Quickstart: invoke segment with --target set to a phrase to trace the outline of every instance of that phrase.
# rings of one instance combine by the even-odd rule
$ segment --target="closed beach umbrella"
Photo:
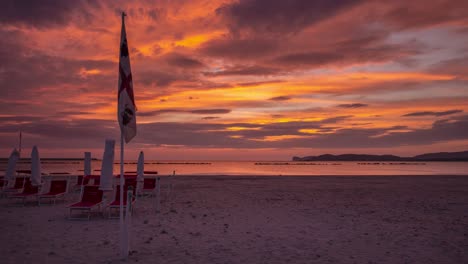
[[[38,186],[36,185],[41,185],[41,166],[39,154],[37,147],[38,146],[34,146],[31,153],[31,181],[32,185]]]
[[[144,154],[142,150],[139,155],[137,167],[137,181],[143,182],[144,180]]]
[[[101,170],[100,185],[99,189],[102,190],[108,191],[113,190],[112,182],[113,178],[113,172],[114,154],[115,140],[109,140],[109,139],[105,141],[105,148],[103,156]]]
[[[85,152],[84,163],[84,175],[87,176],[87,175],[91,175],[91,152]]]
[[[12,152],[8,160],[8,164],[5,176],[5,180],[9,182],[10,183],[14,181],[16,174],[16,166],[19,159],[20,154],[19,153],[15,148]]]

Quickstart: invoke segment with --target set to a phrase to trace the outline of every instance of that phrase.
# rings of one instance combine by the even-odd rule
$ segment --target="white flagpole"
[[[124,17],[127,15],[122,11],[122,24],[120,49],[119,70],[118,118],[121,131],[121,140],[120,189],[120,240],[121,254],[122,258],[127,258],[129,253],[129,238],[130,234],[128,234],[130,219],[130,214],[124,214],[123,206],[124,198],[124,187],[125,183],[124,174],[124,144],[129,142],[136,134],[136,121],[135,114],[136,108],[134,100],[132,79],[130,66],[130,62],[125,29]],[[127,201],[128,203],[132,201]]]
[[[121,132],[121,141],[120,146],[121,144],[120,163],[120,209],[119,207],[120,215],[120,240],[121,256],[125,259],[128,255],[127,246],[127,242],[125,234],[124,223],[123,201],[124,193],[124,136],[122,130]]]
[[[120,198],[119,196],[120,202],[119,210],[120,218],[120,241],[121,257],[123,258],[127,258],[128,256],[128,252],[126,249],[127,242],[125,233],[124,220],[123,204],[124,190],[124,132],[121,126],[121,140],[120,144],[121,148],[120,159]],[[125,14],[126,13],[122,12],[122,28],[124,25],[124,20]],[[121,67],[120,64],[120,58],[119,61],[119,67]]]

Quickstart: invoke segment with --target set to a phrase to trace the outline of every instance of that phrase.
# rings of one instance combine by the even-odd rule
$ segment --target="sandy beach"
[[[353,263],[468,263],[468,176],[417,176],[321,177],[187,176],[173,178],[173,190],[169,194],[164,185],[162,189],[161,213],[155,213],[155,198],[142,198],[138,200],[133,220],[131,243],[131,254],[126,262],[119,259],[118,240],[119,221],[95,215],[88,221],[72,221],[67,219],[68,212],[66,205],[78,200],[78,193],[68,195],[65,202],[40,207],[32,203],[22,207],[11,206],[13,202],[4,198],[0,200],[0,245],[1,263]]]

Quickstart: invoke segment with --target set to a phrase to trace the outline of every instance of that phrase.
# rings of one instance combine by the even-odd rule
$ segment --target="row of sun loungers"
[[[3,190],[3,192],[8,198],[12,199],[21,200],[23,205],[28,197],[37,197],[38,203],[40,205],[42,200],[47,199],[55,203],[57,199],[63,197],[67,191],[67,180],[51,180],[49,192],[45,193],[39,193],[39,186],[33,186],[29,178],[16,178],[14,186],[10,188]]]
[[[43,204],[44,201],[55,204],[58,199],[64,199],[68,189],[67,184],[67,180],[51,180],[49,191],[45,193],[40,193],[39,186],[33,186],[29,178],[16,177],[13,188],[3,189],[3,194],[7,196],[9,199],[20,200],[23,206],[28,198],[36,198],[39,205]],[[94,209],[97,208],[101,211],[103,204],[104,193],[99,188],[99,178],[95,176],[78,176],[77,183],[72,189],[81,189],[80,201],[68,206],[69,212],[69,219],[89,219]],[[137,180],[135,176],[125,176],[123,208],[127,208],[127,192],[129,189],[133,190],[133,197],[130,203],[132,210],[136,201],[137,193]],[[115,185],[114,198],[112,202],[106,205],[109,218],[118,218],[118,214],[120,209],[120,185]],[[153,195],[156,187],[156,178],[145,178],[143,184],[138,193],[140,196]],[[92,185],[89,181],[94,180]],[[80,211],[79,215],[75,214]]]

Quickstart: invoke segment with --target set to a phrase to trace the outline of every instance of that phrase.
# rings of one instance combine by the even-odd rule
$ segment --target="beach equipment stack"
[[[8,183],[8,185],[10,185],[15,181],[16,173],[16,169],[17,163],[20,157],[20,153],[15,148],[10,155],[8,161],[7,169],[5,174],[5,178],[4,180],[6,181],[4,187],[6,188]]]
[[[33,146],[33,148],[31,154],[31,182],[33,186],[36,186],[41,185],[41,166],[39,154],[37,146]]]
[[[92,168],[91,167],[91,152],[85,152],[84,163],[84,175],[91,175]]]
[[[99,189],[105,191],[109,191],[113,190],[113,172],[114,154],[115,140],[107,139],[105,142],[105,149],[103,155],[102,163],[101,168],[100,185]]]

